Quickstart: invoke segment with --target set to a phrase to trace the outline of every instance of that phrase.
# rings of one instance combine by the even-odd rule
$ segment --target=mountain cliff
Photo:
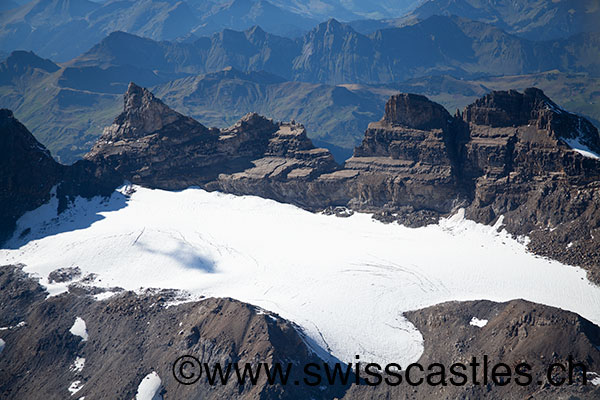
[[[56,196],[59,201],[58,211],[65,208],[70,198],[78,195],[86,197],[109,194],[114,188],[116,183],[112,171],[106,171],[101,175],[93,164],[82,160],[71,166],[65,166],[56,162],[45,147],[39,143],[27,129],[15,118],[10,110],[0,108],[0,243],[4,241],[14,229],[16,220],[23,214],[40,206],[45,203],[52,197]]]
[[[328,150],[314,148],[303,127],[294,123],[279,124],[253,113],[248,114],[231,127],[222,130],[207,128],[201,124],[172,110],[146,90],[132,83],[124,97],[124,110],[106,130],[85,158],[108,169],[114,169],[124,178],[136,183],[167,189],[182,189],[192,185],[200,185],[216,179],[224,172],[234,173],[251,168],[264,179],[286,179],[292,176],[304,178],[312,173],[313,168],[319,171],[335,169],[336,164]]]

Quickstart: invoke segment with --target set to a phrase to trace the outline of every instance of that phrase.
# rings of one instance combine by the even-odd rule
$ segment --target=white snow
[[[75,380],[77,381],[72,382],[68,389],[68,390],[71,394],[71,396],[72,396],[80,390],[82,389],[83,385],[80,380]]]
[[[26,324],[26,322],[24,321],[22,321],[13,326],[4,327],[0,327],[0,331],[8,330],[18,328],[24,327]]]
[[[586,157],[596,159],[600,159],[600,155],[598,153],[594,152],[585,145],[581,143],[578,139],[563,139],[564,142],[568,145],[575,151],[580,154]]]
[[[232,297],[265,309],[299,325],[315,349],[327,349],[340,360],[350,362],[358,353],[364,361],[409,363],[417,360],[423,351],[423,340],[419,331],[402,316],[403,312],[454,300],[478,300],[506,301],[518,298],[571,310],[596,323],[600,323],[600,288],[589,283],[584,270],[532,255],[525,250],[526,237],[517,241],[495,227],[481,225],[464,219],[462,212],[435,225],[416,229],[374,221],[370,215],[358,213],[346,218],[310,213],[292,206],[251,196],[236,196],[194,189],[172,192],[137,187],[129,199],[117,191],[109,201],[77,199],[75,206],[58,217],[45,205],[18,220],[18,233],[26,226],[32,228],[28,239],[12,238],[8,250],[0,250],[0,264],[20,262],[26,265],[25,271],[45,276],[58,266],[79,265],[84,276],[89,273],[99,274],[95,285],[141,291],[145,288],[172,288],[190,291],[192,300],[201,296]],[[66,290],[46,283],[56,293]]]
[[[79,373],[83,370],[85,363],[85,358],[77,356],[70,368],[71,371],[75,373]]]
[[[88,334],[85,321],[81,318],[77,317],[73,325],[70,329],[70,331],[73,335],[78,336],[82,338],[82,341],[87,341],[88,339]]]
[[[2,353],[5,347],[6,343],[3,339],[0,338],[0,354]]]
[[[136,400],[162,400],[162,396],[160,395],[161,381],[160,377],[157,373],[153,371],[144,378],[139,384],[136,396]]]
[[[486,319],[481,319],[474,317],[473,317],[470,322],[469,324],[480,328],[485,326],[486,324],[487,326],[488,320]]]
[[[593,372],[589,372],[587,373],[589,382],[590,383],[596,386],[600,386],[600,374]],[[591,376],[591,378],[588,377]]]
[[[119,293],[117,292],[106,291],[106,292],[101,293],[94,295],[94,297],[96,301],[100,301],[108,299],[117,294]]]

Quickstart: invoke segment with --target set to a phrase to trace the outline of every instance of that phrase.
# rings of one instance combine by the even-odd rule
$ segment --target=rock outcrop
[[[166,189],[181,189],[194,185],[237,193],[264,195],[263,191],[268,191],[269,197],[284,201],[294,202],[293,198],[299,198],[297,182],[305,182],[325,172],[335,171],[338,167],[328,150],[315,148],[307,136],[303,126],[295,123],[278,123],[254,113],[248,114],[231,127],[221,130],[207,127],[170,109],[148,91],[132,83],[125,95],[124,112],[116,118],[114,124],[106,129],[100,139],[85,158],[101,166],[106,170],[114,169],[124,179],[147,186]]]
[[[107,170],[101,175],[93,163],[86,161],[80,161],[71,166],[65,166],[56,162],[45,147],[35,139],[31,133],[15,118],[10,110],[0,108],[0,243],[7,239],[14,229],[16,220],[26,212],[34,209],[47,202],[53,194],[59,198],[59,212],[65,208],[69,200],[78,195],[86,197],[111,194],[117,183],[114,178],[114,173]]]
[[[53,160],[50,154],[13,115],[10,110],[0,109],[0,242],[2,242],[12,230],[17,219],[26,211],[34,209],[49,200],[52,187],[57,183],[62,171],[61,166]]]
[[[103,301],[95,301],[92,294],[102,289],[74,283],[68,293],[47,298],[47,294],[35,279],[23,273],[20,266],[1,266],[0,271],[0,310],[6,303],[12,307],[0,316],[0,337],[5,344],[0,361],[0,394],[1,398],[26,399],[70,398],[69,388],[80,387],[75,398],[112,399],[133,399],[143,378],[154,371],[161,380],[160,398],[246,399],[333,398],[342,396],[343,388],[335,386],[323,388],[292,384],[296,380],[302,383],[302,365],[321,361],[307,344],[295,325],[276,315],[230,298],[212,298],[176,305],[168,305],[178,297],[173,291],[149,291],[144,294],[122,291]],[[221,384],[217,374],[214,386],[208,383],[206,371],[196,383],[190,385],[178,384],[173,375],[173,366],[178,357],[192,355],[212,368],[220,362],[224,372],[227,364],[238,362],[242,371],[246,362],[256,365],[281,363],[284,371],[288,363],[294,364],[296,372],[289,375],[289,383],[284,387],[280,382],[269,386],[266,373],[262,370],[256,384],[252,385],[248,376],[245,385],[238,385],[233,369],[228,384]],[[70,330],[77,318],[83,319],[88,339],[84,341]]]
[[[594,399],[600,395],[600,387],[591,383],[600,368],[600,328],[576,314],[555,308],[520,300],[514,300],[504,303],[485,301],[451,302],[405,313],[405,317],[413,323],[424,337],[424,353],[417,362],[426,367],[434,363],[441,363],[445,369],[445,376],[436,375],[430,380],[437,385],[424,384],[414,387],[406,383],[406,374],[402,373],[403,383],[397,386],[381,385],[374,387],[364,385],[351,387],[344,398],[351,399],[388,399],[393,398],[440,399],[474,398],[497,399],[549,398],[564,399]],[[583,371],[580,367],[574,368],[573,385],[552,386],[545,375],[551,363],[558,363],[567,368],[571,356],[572,364],[584,362],[587,384],[583,384]],[[512,372],[510,378],[503,377],[500,384],[492,383],[491,372],[495,364],[504,363],[514,371],[515,366],[524,362],[529,364],[530,384],[518,385],[514,379],[526,384],[527,379]],[[463,386],[451,384],[450,378],[459,383],[460,379],[449,370],[453,363],[461,363],[467,366],[467,371],[456,369],[468,375],[469,383]],[[427,372],[440,372],[439,366],[421,374],[417,369],[410,372],[413,383],[420,378],[426,379]],[[480,363],[475,376],[479,384],[472,384],[472,369],[469,365],[474,358]],[[557,382],[568,375],[557,368],[552,377]],[[487,356],[487,385],[484,380],[484,356]],[[507,371],[501,366],[498,371]],[[394,382],[398,378],[388,377]],[[441,383],[443,378],[447,384]]]
[[[570,264],[587,266],[595,282],[600,282],[599,268],[600,258],[596,250],[598,245],[593,233],[600,227],[598,180],[600,176],[600,137],[596,128],[584,118],[567,112],[556,105],[539,90],[531,88],[521,94],[515,91],[494,92],[464,109],[463,120],[469,131],[469,141],[460,144],[462,174],[466,182],[471,183],[473,200],[467,208],[467,217],[487,224],[502,216],[506,228],[512,233],[529,235],[531,239],[530,248],[539,254],[549,256]]]

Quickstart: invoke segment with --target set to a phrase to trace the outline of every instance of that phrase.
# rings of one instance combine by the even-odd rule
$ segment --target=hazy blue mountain
[[[65,70],[52,62],[27,52],[18,51],[12,53],[6,60],[0,63],[0,108],[9,108],[21,119],[28,122],[30,128],[38,140],[48,145],[55,157],[64,162],[72,162],[88,150],[101,132],[103,127],[111,122],[122,106],[122,95],[110,94],[85,90],[79,90],[61,86],[60,81]]]
[[[352,21],[352,26],[359,31],[367,34],[383,28],[410,25],[434,15],[454,15],[492,24],[509,33],[533,40],[548,40],[568,37],[578,33],[595,31],[599,30],[598,21],[600,21],[600,2],[596,0],[521,0],[517,1],[511,0],[426,0],[414,10],[406,15],[399,18],[389,18]]]
[[[282,78],[265,72],[252,72],[246,73],[230,68],[218,72],[184,78],[156,86],[152,91],[166,103],[178,111],[192,116],[205,125],[223,127],[231,125],[248,112],[257,112],[277,120],[289,121],[294,120],[301,122],[307,127],[309,136],[313,139],[318,139],[321,146],[327,146],[340,161],[351,155],[353,148],[360,143],[368,123],[381,118],[382,108],[390,95],[390,91],[380,90],[372,91],[349,87],[286,81]]]
[[[192,33],[198,36],[210,34],[226,29],[243,29],[257,25],[269,32],[286,36],[300,36],[307,31],[313,28],[319,21],[310,17],[295,13],[283,8],[278,7],[266,0],[234,0],[230,2],[213,6],[209,13],[202,21],[200,25],[193,29]]]
[[[165,79],[174,79],[176,74],[200,74],[217,71],[229,66],[244,71],[264,70],[291,80],[332,84],[351,83],[380,83],[401,81],[425,75],[448,74],[458,77],[471,78],[483,75],[514,75],[558,69],[564,71],[600,74],[600,33],[584,33],[565,39],[540,42],[534,42],[506,33],[491,25],[457,17],[434,16],[414,25],[398,28],[380,30],[370,35],[362,35],[349,26],[332,19],[319,25],[302,37],[295,40],[267,33],[257,27],[242,32],[226,30],[214,35],[183,42],[158,42],[123,33],[113,33],[87,52],[68,64],[74,67],[102,67],[126,66],[149,70]]]
[[[285,8],[298,13],[309,16],[314,19],[322,20],[334,18],[346,21],[355,20],[359,18],[382,18],[399,17],[417,6],[422,0],[382,0],[378,1],[358,0],[321,0],[317,1],[287,0],[272,0],[273,3],[280,7]]]
[[[0,12],[13,9],[18,7],[21,5],[12,0],[2,0],[4,1],[0,2]]]
[[[482,77],[471,80],[460,79],[447,75],[423,76],[406,81],[374,85],[357,84],[333,85],[291,81],[268,72],[245,72],[232,68],[206,74],[166,73],[134,65],[110,65],[110,63],[134,61],[140,58],[108,59],[103,67],[90,65],[98,60],[88,59],[89,65],[76,65],[84,60],[60,65],[27,52],[15,52],[0,65],[0,107],[12,108],[19,119],[25,121],[37,138],[49,148],[62,162],[72,162],[88,151],[91,145],[122,108],[122,95],[130,81],[143,82],[168,104],[183,113],[192,115],[205,124],[223,127],[233,122],[241,115],[253,111],[281,120],[296,120],[305,124],[311,137],[321,146],[328,147],[339,160],[348,155],[361,138],[367,124],[380,118],[383,105],[392,94],[403,92],[423,94],[442,104],[451,111],[469,104],[489,91],[536,86],[551,94],[561,106],[586,115],[596,122],[600,121],[600,77],[584,73],[568,73],[553,71],[532,74],[500,77]],[[173,45],[167,42],[158,43],[128,35],[142,52],[138,55],[151,59],[152,51]],[[152,66],[174,70],[174,64],[163,63],[165,57],[161,56],[152,62]],[[103,52],[94,52],[98,56]]]
[[[59,61],[65,61],[78,55],[114,31],[122,31],[157,40],[173,40],[191,35],[205,36],[227,29],[245,30],[257,24],[270,33],[293,37],[300,36],[312,28],[319,22],[331,17],[347,20],[362,18],[369,15],[388,15],[398,17],[415,1],[409,0],[377,2],[331,0],[304,2],[293,0],[112,0],[97,2],[86,0],[34,0],[16,8],[13,0],[8,0],[0,8],[0,50],[9,51],[17,49],[33,50],[38,54]]]

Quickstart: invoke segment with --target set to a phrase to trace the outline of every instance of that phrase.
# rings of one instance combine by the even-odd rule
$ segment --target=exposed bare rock
[[[0,394],[1,398],[26,399],[71,398],[68,388],[77,380],[82,388],[77,393],[77,398],[110,399],[134,399],[138,386],[144,377],[154,371],[161,379],[161,395],[165,398],[189,398],[218,399],[229,398],[252,399],[334,398],[341,396],[343,387],[320,388],[294,384],[295,379],[302,383],[302,365],[311,362],[321,362],[306,344],[294,325],[276,315],[229,298],[213,298],[166,307],[173,299],[174,293],[167,291],[152,291],[139,295],[132,292],[123,292],[103,301],[97,301],[83,292],[72,292],[45,299],[45,293],[36,281],[22,273],[19,266],[0,266],[0,305],[10,301],[18,318],[1,315],[0,323],[8,325],[22,316],[24,324],[1,332],[0,336],[6,343],[0,362]],[[177,357],[191,355],[212,367],[219,362],[225,370],[227,363],[266,363],[294,363],[297,372],[291,375],[287,387],[280,384],[269,385],[263,370],[256,385],[249,384],[239,385],[233,377],[227,385],[208,383],[205,371],[197,383],[190,385],[178,384],[173,375],[173,366]],[[85,322],[88,338],[85,342],[69,331],[78,316]],[[9,300],[19,291],[19,303]]]
[[[96,166],[86,161],[80,161],[71,166],[65,166],[56,162],[45,147],[35,139],[31,133],[15,118],[10,110],[0,108],[0,244],[6,239],[14,229],[16,220],[26,212],[34,209],[47,202],[55,194],[59,199],[59,211],[66,206],[68,199],[78,194],[87,197],[102,194],[108,194],[114,189],[115,185],[112,172],[108,171],[102,180],[98,179]],[[54,186],[57,191],[51,193]]]
[[[53,160],[50,154],[13,115],[10,110],[2,109],[0,113],[0,243],[13,228],[16,220],[23,212],[33,209],[48,201],[50,197],[50,190],[57,182],[61,173],[61,166]]]
[[[383,121],[389,124],[396,125],[402,125],[411,128],[423,130],[436,129],[445,129],[452,118],[444,107],[429,100],[424,96],[406,93],[393,95],[386,104]]]
[[[433,363],[442,363],[446,370],[446,385],[439,384],[434,386],[425,383],[415,387],[408,385],[404,374],[402,384],[395,387],[384,385],[373,387],[365,385],[351,387],[344,398],[351,399],[383,399],[396,398],[427,399],[432,398],[441,399],[472,398],[499,399],[547,398],[564,399],[594,399],[600,395],[600,387],[589,382],[600,368],[600,328],[576,314],[555,308],[520,300],[513,300],[504,304],[487,301],[449,302],[404,314],[423,334],[425,351],[418,362],[426,368]],[[574,385],[552,386],[545,375],[551,363],[560,363],[566,367],[571,355],[574,364],[582,361],[587,369],[587,384],[583,385],[583,371],[578,368],[574,369]],[[530,365],[531,385],[518,385],[514,381],[527,382],[527,378],[511,373],[510,381],[503,377],[504,386],[492,383],[491,374],[493,366],[501,362],[513,369],[522,361]],[[449,378],[460,379],[449,371],[452,363],[462,363],[468,366],[467,374],[470,380],[468,384],[462,386],[452,385]],[[472,369],[469,365],[474,356],[480,364],[476,376],[479,385],[472,385]],[[421,374],[416,370],[411,372],[411,380],[426,379],[426,373]],[[488,356],[487,382],[484,382],[484,356]],[[568,374],[557,375],[558,369],[552,377],[557,381]],[[432,378],[432,382],[440,382],[440,375]],[[431,371],[440,371],[437,366]],[[498,371],[506,371],[501,367]]]
[[[172,110],[146,90],[132,83],[125,95],[124,110],[106,130],[86,158],[96,163],[114,168],[125,179],[148,186],[169,189],[180,189],[193,185],[203,185],[212,181],[220,181],[219,175],[231,174],[229,181],[234,182],[243,179],[260,179],[269,178],[281,180],[302,178],[314,174],[314,170],[326,169],[330,170],[336,167],[333,157],[325,149],[315,149],[302,126],[291,124],[278,124],[253,112],[245,116],[233,126],[222,130],[206,128],[196,121]],[[239,192],[245,191],[240,187]]]

